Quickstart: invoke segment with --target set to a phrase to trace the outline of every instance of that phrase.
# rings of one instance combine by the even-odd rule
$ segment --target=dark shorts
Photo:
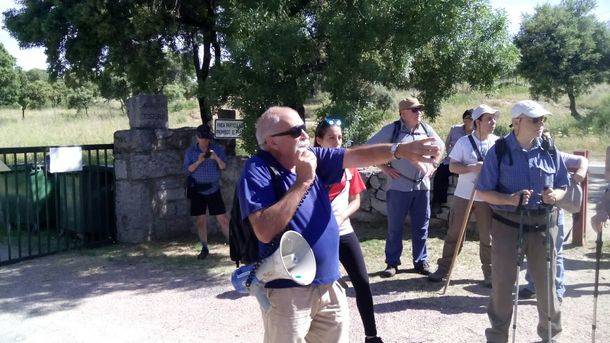
[[[221,193],[219,189],[217,192],[207,195],[202,195],[198,193],[193,192],[191,196],[190,201],[191,206],[190,211],[191,216],[197,216],[204,215],[209,208],[209,215],[218,215],[226,213],[225,205]]]

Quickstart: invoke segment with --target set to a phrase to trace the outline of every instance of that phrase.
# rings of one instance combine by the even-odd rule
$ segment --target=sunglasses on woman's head
[[[305,124],[295,126],[285,131],[271,135],[271,137],[285,136],[288,135],[292,137],[292,138],[296,138],[300,137],[305,130],[306,129]]]
[[[325,118],[325,120],[327,124],[341,127],[342,125],[342,121],[339,119],[329,118]]]

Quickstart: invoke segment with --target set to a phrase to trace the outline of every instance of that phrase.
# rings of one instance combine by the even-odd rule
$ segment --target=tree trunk
[[[572,89],[568,89],[567,93],[569,98],[570,104],[570,108],[571,114],[574,118],[578,120],[582,119],[582,117],[577,110],[576,106],[575,97],[574,93]]]
[[[22,109],[22,120],[26,119],[25,118],[25,107],[20,108]]]
[[[203,64],[199,57],[199,51],[200,47],[197,41],[197,32],[193,32],[190,37],[193,60],[199,90],[201,90],[207,79],[209,72],[211,58],[210,51],[210,43],[204,43],[203,60]],[[211,126],[211,111],[205,98],[202,94],[198,94],[198,101],[201,119],[203,125]]]

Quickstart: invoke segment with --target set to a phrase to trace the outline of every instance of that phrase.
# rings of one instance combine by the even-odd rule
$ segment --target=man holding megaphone
[[[339,237],[338,228],[325,187],[340,180],[344,169],[384,163],[395,158],[403,158],[414,162],[433,163],[433,158],[441,154],[442,147],[431,145],[432,139],[426,139],[404,144],[376,144],[349,149],[335,148],[311,148],[308,135],[303,121],[293,109],[286,107],[270,107],[258,120],[256,126],[256,137],[261,151],[246,162],[238,187],[238,193],[242,217],[249,220],[259,242],[259,255],[261,259],[271,256],[285,240],[279,243],[278,239],[286,229],[297,231],[308,244],[315,258],[315,274],[311,283],[303,287],[295,281],[293,274],[280,272],[276,274],[277,279],[266,281],[265,285],[269,306],[261,306],[265,333],[264,342],[348,342],[349,315],[345,291],[337,281],[340,277],[338,251]],[[282,197],[276,197],[269,166],[278,171],[278,176],[285,191]],[[264,266],[275,265],[282,269],[289,269],[284,258],[290,254],[281,251],[276,255],[278,262],[266,262]],[[296,248],[294,263],[300,263],[298,256],[301,248]],[[275,260],[273,256],[265,261]]]

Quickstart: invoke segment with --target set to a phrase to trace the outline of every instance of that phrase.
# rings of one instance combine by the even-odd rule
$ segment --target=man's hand
[[[435,162],[436,158],[441,154],[441,149],[437,146],[432,144],[436,140],[432,137],[407,143],[403,143],[399,144],[397,150],[397,154],[396,154],[399,158],[408,160],[414,163],[420,162],[431,163]]]
[[[572,181],[576,183],[576,184],[580,184],[584,181],[584,177],[577,173],[573,173],[575,174],[572,174]]]
[[[197,163],[202,164],[200,163],[204,162],[206,158],[205,157],[205,153],[200,153],[197,160]]]
[[[392,179],[396,179],[400,178],[400,174],[397,170],[390,166],[386,165],[380,165],[378,166],[382,171],[382,172],[388,176]]]
[[[313,152],[308,149],[304,149],[299,151],[295,167],[295,171],[297,175],[297,179],[296,182],[308,185],[308,186],[312,184],[315,178],[315,172],[317,165],[317,161],[316,157]]]
[[[558,201],[560,200],[559,193],[553,189],[551,188],[546,188],[542,193],[542,200],[544,204],[553,205]]]
[[[519,203],[520,199],[522,193],[523,195],[523,200],[521,204],[522,206],[527,204],[532,194],[532,192],[533,191],[524,189],[524,190],[519,191],[514,193],[510,195],[508,205],[519,206]]]

